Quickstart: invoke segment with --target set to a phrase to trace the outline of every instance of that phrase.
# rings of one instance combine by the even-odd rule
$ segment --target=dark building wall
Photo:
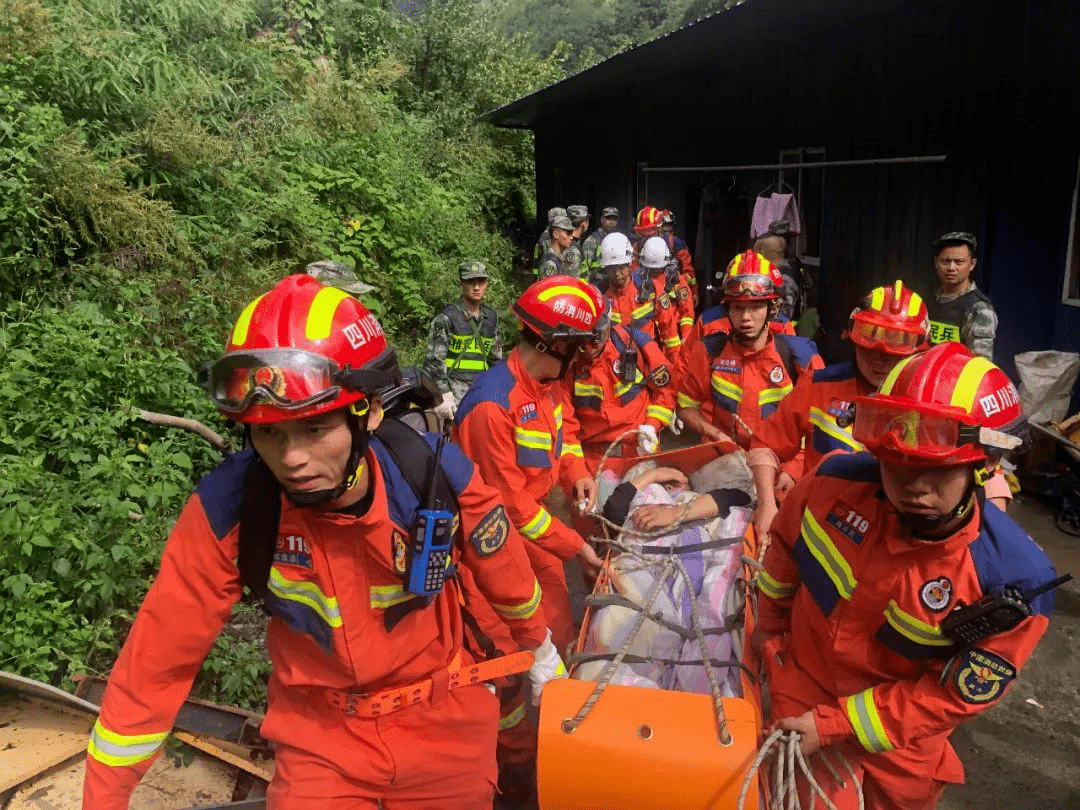
[[[826,332],[824,350],[836,357],[844,350],[839,338],[854,299],[865,289],[901,277],[928,296],[936,285],[929,242],[942,232],[957,229],[975,231],[984,247],[975,279],[994,299],[1001,323],[996,357],[1010,370],[1013,353],[1050,346],[1077,349],[1077,309],[1060,303],[1071,200],[1080,145],[1080,107],[1078,100],[1080,5],[1072,0],[987,3],[941,2],[820,3],[794,27],[767,13],[776,3],[754,0],[716,19],[717,45],[706,60],[702,42],[652,75],[642,71],[560,104],[557,118],[537,121],[537,190],[541,211],[557,202],[620,206],[627,221],[643,203],[674,208],[682,233],[695,247],[701,189],[709,184],[734,185],[749,211],[754,195],[777,176],[774,172],[647,174],[648,199],[639,198],[639,161],[654,166],[707,166],[775,163],[783,148],[824,147],[829,161],[945,154],[947,162],[826,169],[824,175],[818,302]],[[584,133],[589,137],[587,148],[567,148]]]

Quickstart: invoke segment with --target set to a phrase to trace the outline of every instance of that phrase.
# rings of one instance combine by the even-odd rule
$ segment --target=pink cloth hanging
[[[770,225],[777,220],[786,220],[790,225],[790,234],[795,235],[801,234],[801,222],[797,204],[794,194],[777,192],[756,197],[751,226],[751,238],[755,239],[767,233]]]

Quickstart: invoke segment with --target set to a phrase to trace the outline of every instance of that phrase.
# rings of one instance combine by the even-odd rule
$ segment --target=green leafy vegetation
[[[0,409],[0,578],[6,598],[0,601],[0,668],[62,684],[76,671],[107,672],[154,573],[167,533],[196,482],[220,457],[196,435],[151,424],[138,417],[139,409],[191,417],[227,434],[228,429],[195,385],[195,367],[219,353],[230,324],[245,302],[280,278],[317,259],[344,261],[376,289],[369,302],[406,359],[417,360],[432,312],[457,295],[456,264],[481,256],[493,271],[492,304],[507,309],[514,247],[502,234],[534,219],[530,136],[478,125],[475,116],[562,76],[563,49],[539,59],[522,36],[507,38],[503,11],[478,0],[446,0],[405,16],[383,0],[0,0]],[[214,699],[254,706],[260,700],[267,666],[259,640],[232,627],[214,648],[196,688]],[[233,626],[249,627],[257,610],[242,605]]]

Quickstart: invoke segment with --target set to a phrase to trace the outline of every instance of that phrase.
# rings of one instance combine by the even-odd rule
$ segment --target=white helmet
[[[654,236],[646,240],[641,250],[639,260],[641,265],[647,269],[653,270],[666,268],[671,258],[667,243],[662,237]]]
[[[600,265],[605,268],[610,266],[627,265],[631,264],[633,251],[631,243],[627,236],[619,232],[612,232],[603,238],[600,247]]]

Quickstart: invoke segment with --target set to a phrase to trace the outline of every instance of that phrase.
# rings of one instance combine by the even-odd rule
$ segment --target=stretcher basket
[[[547,683],[540,706],[537,773],[540,810],[735,810],[758,749],[762,724],[759,690],[747,667],[739,667],[743,698],[719,697],[719,693],[707,694],[630,686],[575,679],[581,656],[570,655],[571,678]],[[672,466],[688,474],[735,447],[730,442],[688,447],[652,456],[659,466]],[[609,550],[588,605],[575,650],[582,650],[595,611],[595,597],[612,593],[612,554]],[[743,540],[742,585],[751,582],[756,551],[751,527]],[[622,476],[642,458],[609,458],[603,466]],[[759,796],[757,780],[752,779],[741,806],[748,810],[765,806]],[[749,589],[742,587],[743,637],[749,639],[752,612],[746,602]]]

